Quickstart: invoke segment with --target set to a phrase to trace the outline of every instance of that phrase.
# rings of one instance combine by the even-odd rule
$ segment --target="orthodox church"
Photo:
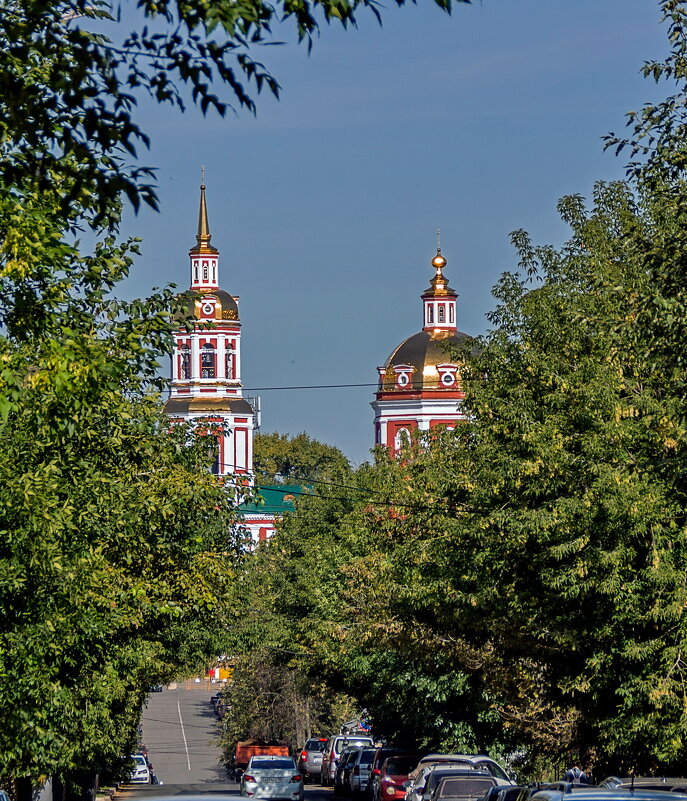
[[[375,401],[371,404],[374,410],[375,444],[384,446],[397,454],[405,442],[415,431],[427,431],[442,425],[451,428],[466,418],[461,406],[464,396],[460,382],[458,352],[470,337],[457,329],[457,294],[449,285],[443,271],[447,263],[439,246],[431,264],[435,272],[429,287],[422,295],[423,329],[405,340],[393,350],[383,366],[378,367],[379,383]]]
[[[165,409],[172,420],[190,422],[201,420],[222,429],[217,435],[218,447],[213,473],[219,476],[245,476],[245,486],[254,486],[253,457],[253,435],[259,424],[259,398],[244,398],[241,374],[241,326],[238,302],[239,298],[220,288],[219,251],[211,243],[204,180],[200,188],[200,203],[196,243],[190,250],[190,290],[198,296],[189,301],[188,312],[199,320],[192,331],[180,330],[175,334],[172,361],[171,391]],[[300,488],[280,485],[271,487],[258,487],[262,500],[242,506],[243,525],[249,532],[254,543],[268,538],[275,532],[275,517],[294,507],[295,495]]]
[[[181,328],[174,336],[170,398],[166,402],[166,411],[172,420],[218,425],[218,449],[213,471],[219,477],[234,476],[259,492],[258,501],[241,505],[243,524],[254,544],[269,538],[275,532],[275,519],[292,509],[301,487],[281,485],[263,486],[256,480],[253,465],[253,437],[260,424],[259,398],[244,398],[241,371],[241,326],[238,298],[220,287],[219,250],[211,244],[204,179],[201,188],[196,244],[190,249],[190,291],[196,295],[189,300],[188,312],[198,320],[191,332]],[[447,262],[439,247],[431,263],[435,273],[427,290],[422,293],[423,328],[396,347],[383,366],[378,368],[379,384],[374,403],[375,442],[397,453],[414,431],[427,431],[441,425],[452,427],[465,418],[461,407],[464,396],[460,382],[458,351],[469,337],[457,329],[457,294],[449,285],[443,272]]]

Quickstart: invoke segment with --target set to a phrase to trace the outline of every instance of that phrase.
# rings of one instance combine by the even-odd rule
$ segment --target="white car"
[[[129,779],[129,783],[140,783],[149,784],[151,781],[150,769],[146,757],[142,754],[137,754],[130,757],[134,764],[134,767]]]
[[[265,755],[257,755],[251,757],[241,779],[240,791],[242,796],[258,799],[280,799],[284,801],[303,801],[303,778],[292,757]]]
[[[408,780],[404,785],[406,789],[405,801],[422,801],[426,787],[428,775],[436,768],[442,768],[471,769],[488,772],[495,780],[497,785],[511,785],[512,781],[500,765],[488,757],[481,755],[465,755],[453,754],[447,755],[431,754],[422,758],[416,767],[409,775]]]

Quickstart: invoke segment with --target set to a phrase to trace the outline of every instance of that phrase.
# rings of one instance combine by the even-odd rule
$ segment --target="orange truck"
[[[256,739],[248,739],[250,740],[240,741],[236,744],[230,772],[230,774],[234,780],[238,780],[244,771],[250,758],[257,755],[290,756],[290,746],[276,741],[267,741]]]

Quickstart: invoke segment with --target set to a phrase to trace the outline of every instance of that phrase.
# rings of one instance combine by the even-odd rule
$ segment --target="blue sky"
[[[221,118],[141,104],[138,117],[154,144],[141,160],[158,168],[161,213],[127,214],[124,233],[143,237],[142,255],[124,291],[130,296],[148,294],[152,286],[172,282],[185,289],[189,282],[187,251],[194,242],[201,164],[205,165],[211,231],[221,254],[221,284],[239,297],[243,331],[243,374],[246,388],[321,384],[374,383],[378,368],[397,344],[421,328],[420,294],[428,284],[437,228],[441,228],[447,275],[459,295],[459,329],[475,335],[486,331],[491,289],[501,272],[517,266],[507,235],[522,226],[540,243],[560,244],[567,235],[554,210],[558,197],[574,192],[588,196],[595,180],[623,177],[623,162],[602,150],[601,135],[624,127],[624,115],[656,94],[655,86],[638,75],[644,60],[663,57],[667,47],[656,0],[484,0],[471,6],[457,5],[450,17],[427,0],[413,7],[383,9],[383,28],[363,12],[357,29],[324,28],[310,55],[286,30],[277,34],[292,41],[257,53],[283,86],[281,100],[259,96],[257,117],[245,112]],[[373,441],[372,388],[261,392],[263,430],[307,434],[340,447],[356,464],[368,458]]]

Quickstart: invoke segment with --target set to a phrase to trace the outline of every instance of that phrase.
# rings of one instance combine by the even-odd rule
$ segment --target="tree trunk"
[[[33,795],[33,784],[30,777],[21,777],[14,780],[14,785],[15,801],[32,801]]]

